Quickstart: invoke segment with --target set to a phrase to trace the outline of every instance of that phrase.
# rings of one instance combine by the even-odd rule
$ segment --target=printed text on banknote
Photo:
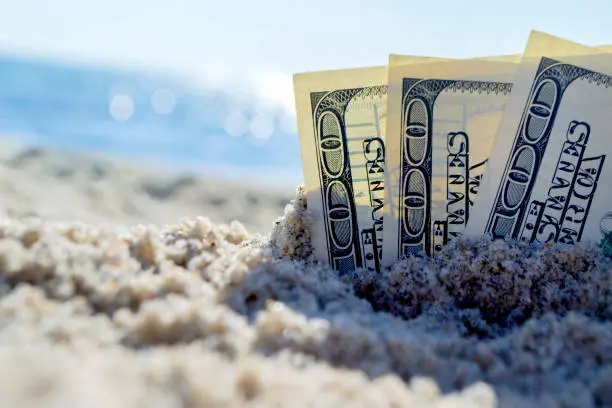
[[[330,265],[341,272],[352,271],[360,267],[378,271],[381,267],[383,233],[384,177],[385,148],[382,136],[384,132],[380,120],[384,115],[384,103],[387,92],[387,86],[370,87],[311,93],[312,120],[316,142],[317,156],[327,251]],[[354,121],[348,117],[355,111],[361,112]],[[372,113],[363,115],[364,110]]]
[[[466,112],[470,110],[469,98],[461,97],[458,108],[462,115],[459,119],[453,118],[455,125],[449,125],[450,117],[434,119],[437,99],[443,93],[474,95],[474,99],[481,95],[508,95],[512,87],[511,83],[482,81],[403,78],[402,90],[400,149],[401,158],[397,226],[397,253],[404,256],[422,253],[432,255],[452,240],[461,235],[469,218],[470,209],[477,194],[479,184],[486,165],[486,159],[477,162],[470,158],[470,137],[466,129]],[[500,97],[497,104],[476,104],[476,109],[490,109],[502,112],[503,106],[499,101],[506,99]],[[441,131],[436,126],[446,129],[453,128],[453,131]],[[439,199],[440,190],[444,198]]]
[[[576,81],[585,81],[598,87],[612,88],[612,77],[548,58],[542,58],[539,65],[516,132],[513,144],[486,223],[486,231],[493,239],[506,238],[519,239],[529,243],[557,242],[565,244],[573,244],[581,240],[593,201],[597,194],[599,180],[606,163],[606,150],[601,148],[602,143],[610,145],[610,129],[599,129],[592,133],[592,124],[578,117],[564,125],[564,139],[560,145],[549,145],[549,140],[567,89]],[[556,162],[552,176],[548,181],[545,191],[535,191],[534,186],[539,177],[540,169],[545,156],[552,156]],[[589,143],[595,137],[600,147],[596,153],[589,149]],[[607,212],[601,216],[602,229],[609,216]],[[582,101],[587,107],[589,102],[586,98]]]

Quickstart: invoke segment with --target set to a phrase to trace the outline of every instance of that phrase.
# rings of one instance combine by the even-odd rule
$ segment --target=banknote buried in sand
[[[612,46],[589,47],[533,30],[522,55],[503,55],[462,60],[428,57],[391,55],[386,66],[296,74],[293,80],[306,193],[313,216],[312,243],[317,259],[344,273],[362,268],[377,271],[404,257],[421,254],[434,257],[445,246],[460,237],[520,240],[528,244],[556,243],[568,246],[584,240],[599,242],[612,230],[612,199],[601,186],[610,183],[612,172],[607,156],[612,150],[612,120],[607,114],[612,106]]]
[[[606,118],[600,113],[608,108],[606,57],[593,55],[592,49],[538,33],[531,38],[525,55],[536,61],[522,72],[523,55],[457,61],[391,55],[387,67],[297,75],[300,126],[307,185],[285,209],[268,236],[248,233],[238,222],[220,226],[205,217],[186,219],[175,225],[125,226],[82,220],[90,224],[53,222],[43,217],[5,215],[0,228],[0,407],[61,406],[118,407],[382,407],[612,407],[612,260],[597,254],[610,251],[607,167]],[[231,189],[194,180],[176,194],[165,193],[183,177],[145,178],[116,168],[107,172],[99,192],[114,191],[111,203],[131,203],[151,218],[168,210],[189,216],[187,209],[215,215],[194,203],[218,199],[217,192],[245,203],[246,192],[276,205],[280,197],[238,185]],[[0,191],[23,182],[38,190],[58,177],[46,156],[31,153],[0,161],[7,182]],[[90,179],[62,177],[54,194],[40,194],[41,208],[60,207],[53,197],[61,196],[69,210],[104,195],[90,195]],[[600,239],[600,247],[570,241],[560,227],[558,244],[571,243],[565,252],[552,245],[539,245],[559,225],[582,231],[581,241]],[[523,201],[528,209],[514,214],[492,205],[500,196],[503,203]],[[500,235],[495,242],[459,240],[458,236],[488,234],[489,229]],[[97,168],[88,158],[81,165],[58,155],[61,168]],[[524,197],[507,180],[534,180]],[[270,220],[259,208],[252,206],[244,214],[255,228],[256,216]],[[404,247],[429,256],[410,256],[387,268],[393,257],[404,256]],[[316,246],[319,260],[334,264],[338,271],[313,261],[312,243]],[[514,215],[518,240],[502,222]],[[168,207],[148,198],[167,194]],[[46,178],[32,178],[34,164]],[[142,186],[140,196],[121,195]],[[225,220],[238,218],[227,207]],[[589,215],[580,223],[581,207]],[[535,151],[532,161],[522,152]]]

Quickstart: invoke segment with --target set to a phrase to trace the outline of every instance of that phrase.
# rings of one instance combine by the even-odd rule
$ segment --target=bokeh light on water
[[[268,74],[254,77],[239,83],[228,81],[217,83],[155,70],[146,66],[131,68],[99,66],[71,61],[50,62],[42,58],[33,59],[7,54],[0,56],[0,138],[10,135],[29,135],[33,143],[45,146],[119,156],[133,160],[158,160],[173,163],[179,168],[206,170],[218,165],[247,175],[250,168],[271,174],[270,182],[276,175],[294,184],[301,181],[299,146],[292,103],[291,77],[283,74]]]
[[[120,122],[126,121],[130,119],[134,113],[134,102],[132,98],[128,95],[124,94],[119,94],[113,96],[110,101],[109,108],[110,113],[113,118]]]
[[[237,137],[243,136],[246,132],[248,128],[248,120],[242,112],[238,110],[231,112],[225,117],[224,124],[224,129],[230,136]]]
[[[175,107],[176,103],[176,99],[174,94],[172,90],[164,88],[154,90],[151,100],[151,104],[156,113],[163,115],[171,114]]]

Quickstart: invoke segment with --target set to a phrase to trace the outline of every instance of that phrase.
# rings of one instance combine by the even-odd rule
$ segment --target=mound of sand
[[[194,218],[204,214],[215,223],[229,223],[234,220],[241,222],[250,232],[266,234],[271,230],[273,221],[281,214],[293,195],[293,190],[218,178],[205,178],[179,174],[166,167],[155,172],[107,158],[79,155],[45,148],[25,147],[10,144],[5,141],[0,146],[0,207],[7,215],[22,218],[26,216],[37,216],[56,221],[78,221],[92,224],[109,223],[116,225],[152,224],[156,225],[175,224],[182,218]]]
[[[403,261],[381,274],[358,273],[343,277],[311,260],[307,207],[299,193],[268,237],[249,236],[240,224],[217,225],[201,217],[172,226],[123,228],[3,218],[0,231],[0,406],[177,407],[387,407],[430,406],[584,407],[612,405],[612,262],[598,255],[597,248],[583,244],[565,252],[553,247],[529,248],[509,243],[459,242],[435,261],[415,258]]]

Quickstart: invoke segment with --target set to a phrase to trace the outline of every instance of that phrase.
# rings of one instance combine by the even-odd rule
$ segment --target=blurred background
[[[220,223],[238,219],[253,231],[267,232],[303,178],[297,134],[291,74],[299,72],[386,64],[389,53],[451,57],[520,53],[532,28],[590,45],[609,43],[612,32],[608,20],[612,13],[610,0],[581,2],[555,1],[498,3],[489,1],[398,1],[322,0],[296,1],[267,0],[251,1],[165,0],[0,0],[0,209],[11,215],[40,215],[53,219],[97,222],[154,223],[176,222],[180,216],[205,215]]]

